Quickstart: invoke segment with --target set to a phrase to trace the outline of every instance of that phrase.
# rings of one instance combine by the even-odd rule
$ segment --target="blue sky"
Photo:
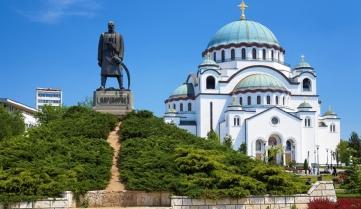
[[[188,73],[196,71],[201,59],[201,54],[214,33],[223,25],[239,18],[240,12],[237,6],[241,0],[185,0],[179,1],[158,0],[0,0],[0,24],[1,28],[0,39],[0,97],[7,97],[35,107],[35,87],[55,87],[63,89],[65,105],[72,105],[92,95],[93,90],[99,87],[100,81],[96,58],[99,33],[105,31],[108,20],[114,20],[117,24],[117,29],[124,35],[126,46],[125,62],[131,70],[136,109],[150,109],[160,116],[164,113],[164,100],[177,86],[184,82]],[[248,0],[247,18],[260,22],[271,29],[286,50],[286,62],[292,65],[296,65],[302,53],[318,72],[318,91],[321,96],[324,112],[331,105],[342,119],[342,137],[347,138],[353,130],[361,133],[361,83],[361,15],[359,11],[361,1],[353,0],[335,1],[317,0],[286,0],[264,1]],[[114,81],[108,83],[115,85]]]

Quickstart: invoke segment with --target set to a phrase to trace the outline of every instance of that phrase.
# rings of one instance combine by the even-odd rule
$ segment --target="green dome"
[[[242,43],[256,43],[273,45],[280,46],[279,42],[271,30],[259,23],[253,21],[247,20],[242,20],[238,21],[234,21],[224,26],[213,36],[212,40],[208,43],[208,48],[215,47],[221,45],[225,45],[233,43],[233,44]]]
[[[186,84],[184,84],[180,86],[172,93],[171,97],[185,97],[194,96],[194,88],[192,84],[188,83]]]
[[[210,56],[206,55],[203,60],[201,64],[200,63],[199,67],[211,66],[215,67],[219,67],[219,66]]]
[[[312,107],[309,103],[305,102],[301,103],[298,107],[299,108],[312,108]]]
[[[333,111],[331,107],[330,107],[327,112],[325,112],[323,116],[337,116],[337,114]]]
[[[309,63],[305,61],[305,57],[303,56],[301,56],[301,59],[299,63],[296,67],[295,69],[313,69],[311,65]]]
[[[237,85],[235,89],[235,90],[254,89],[280,89],[285,90],[285,88],[281,81],[280,81],[276,78],[272,76],[264,74],[254,74],[249,76],[248,76],[240,81]]]

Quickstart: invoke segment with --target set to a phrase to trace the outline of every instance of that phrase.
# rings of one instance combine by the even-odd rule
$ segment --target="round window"
[[[275,125],[279,124],[279,119],[277,117],[273,117],[271,120],[272,124]]]

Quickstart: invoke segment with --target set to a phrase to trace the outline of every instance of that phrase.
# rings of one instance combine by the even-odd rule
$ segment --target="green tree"
[[[244,154],[247,154],[247,144],[246,143],[242,143],[240,146],[239,151],[240,152]]]
[[[25,130],[25,126],[22,114],[18,111],[14,112],[8,112],[5,108],[1,107],[0,108],[0,140],[14,136],[22,134]]]
[[[214,142],[219,143],[220,143],[220,139],[217,133],[213,130],[211,130],[207,135],[207,139]]]
[[[349,147],[349,142],[341,140],[341,141],[337,146],[337,152],[339,156],[339,159],[341,163],[345,163],[346,167],[347,166],[350,164],[351,150]]]
[[[44,105],[41,110],[41,111],[38,112],[36,116],[37,116],[38,120],[41,124],[46,124],[50,122],[61,118],[63,115],[66,109],[65,107],[59,107],[47,105]]]
[[[352,154],[354,157],[361,158],[361,140],[356,132],[352,132],[351,136],[349,140],[349,144],[350,148],[354,149]]]
[[[361,165],[360,158],[353,158],[353,164],[351,169],[350,182],[348,186],[351,191],[357,193],[361,193]]]
[[[224,137],[223,142],[224,145],[229,148],[232,148],[233,141],[231,136],[229,135],[228,135]]]
[[[303,166],[305,173],[306,174],[307,174],[308,168],[308,160],[306,159],[305,158]]]
[[[78,106],[86,107],[88,108],[92,108],[93,106],[93,99],[91,97],[87,97],[83,100],[85,101],[78,102]]]
[[[283,153],[283,149],[281,145],[277,145],[279,146],[275,146],[268,149],[268,163],[271,164],[276,165],[277,163],[277,157],[278,155]]]

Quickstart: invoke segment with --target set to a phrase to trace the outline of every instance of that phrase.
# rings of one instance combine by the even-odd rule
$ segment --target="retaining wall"
[[[337,199],[333,183],[332,181],[322,181],[314,184],[307,194],[300,194],[288,196],[253,196],[248,198],[236,199],[223,199],[219,200],[199,199],[192,199],[187,197],[181,196],[171,196],[171,204],[173,209],[291,209],[294,204],[297,209],[307,209],[307,205],[311,200],[316,199],[323,198],[327,198],[336,203]]]

